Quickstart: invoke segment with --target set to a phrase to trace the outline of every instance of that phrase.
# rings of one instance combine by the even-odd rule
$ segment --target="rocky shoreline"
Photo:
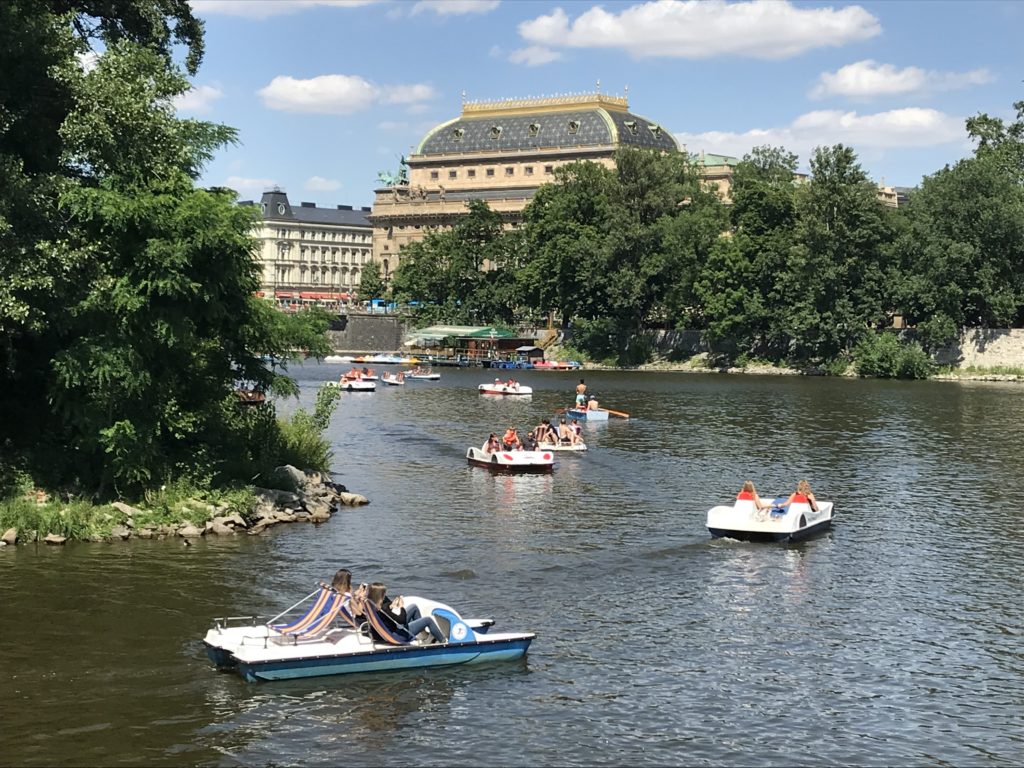
[[[193,518],[198,514],[207,518],[201,524],[185,519],[172,523],[148,524],[145,519],[152,516],[149,510],[133,507],[120,501],[109,504],[108,520],[111,524],[109,535],[91,535],[84,541],[99,542],[121,541],[131,539],[161,539],[176,537],[189,541],[207,535],[257,535],[275,525],[294,522],[324,523],[342,506],[360,506],[370,503],[366,497],[348,491],[346,487],[317,472],[305,473],[291,466],[278,467],[278,474],[287,478],[296,491],[254,487],[256,502],[252,509],[244,514],[229,511],[225,505],[213,505],[193,498],[182,511]],[[37,530],[20,531],[16,528],[9,528],[0,537],[0,547],[22,543],[39,542],[54,545],[64,545],[69,539],[59,534]]]

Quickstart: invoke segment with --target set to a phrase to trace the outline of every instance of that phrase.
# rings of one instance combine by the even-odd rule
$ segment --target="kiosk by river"
[[[1017,765],[1024,754],[1024,482],[1024,389],[1019,385],[613,372],[582,373],[603,404],[633,417],[585,425],[586,455],[560,455],[552,475],[500,476],[466,465],[465,450],[511,424],[525,430],[568,403],[580,373],[515,372],[535,392],[531,399],[499,400],[478,396],[479,369],[444,369],[442,380],[343,396],[330,428],[339,480],[372,500],[368,507],[343,509],[322,527],[287,525],[258,536],[211,537],[186,548],[177,540],[0,549],[0,762],[6,765],[794,765]],[[393,593],[432,595],[474,616],[493,616],[501,627],[539,633],[524,662],[254,685],[210,669],[199,642],[211,616],[276,613],[344,565],[361,581],[383,580]],[[747,478],[765,495],[788,492],[801,477],[837,506],[834,532],[798,545],[745,544],[710,538],[704,526],[706,509],[731,498]],[[309,365],[294,369],[308,405],[321,381],[338,376],[339,366]]]

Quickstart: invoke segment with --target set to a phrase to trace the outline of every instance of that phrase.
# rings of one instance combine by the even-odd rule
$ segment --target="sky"
[[[189,92],[177,102],[179,115],[227,124],[239,130],[239,144],[221,150],[205,170],[201,184],[233,187],[244,200],[277,185],[294,201],[371,206],[379,171],[397,172],[401,155],[409,155],[432,127],[459,116],[462,102],[600,92],[628,97],[631,111],[666,127],[688,151],[742,156],[756,146],[780,146],[798,155],[800,170],[807,172],[813,147],[841,143],[854,148],[863,168],[876,183],[910,187],[973,151],[963,121],[979,112],[1014,120],[1013,102],[1024,100],[1024,1],[790,2],[783,0],[665,0],[612,2],[524,0],[189,0],[195,14],[206,22],[206,56]]]

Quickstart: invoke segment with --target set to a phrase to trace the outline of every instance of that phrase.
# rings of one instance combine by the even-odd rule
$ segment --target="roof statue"
[[[399,162],[399,169],[396,174],[389,171],[378,171],[377,182],[386,187],[407,186],[409,182],[409,169],[408,162],[404,154],[402,155]]]

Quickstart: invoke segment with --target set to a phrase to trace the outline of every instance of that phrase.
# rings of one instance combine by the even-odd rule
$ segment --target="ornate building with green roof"
[[[410,242],[421,240],[431,229],[448,227],[466,211],[467,200],[485,200],[511,227],[519,224],[523,210],[539,186],[552,180],[555,167],[580,160],[590,160],[611,167],[615,151],[626,146],[674,152],[681,150],[672,134],[658,123],[630,112],[626,98],[597,93],[491,102],[464,102],[461,115],[429,131],[396,177],[382,175],[369,220],[373,228],[373,252],[386,277],[396,268],[401,249]]]

